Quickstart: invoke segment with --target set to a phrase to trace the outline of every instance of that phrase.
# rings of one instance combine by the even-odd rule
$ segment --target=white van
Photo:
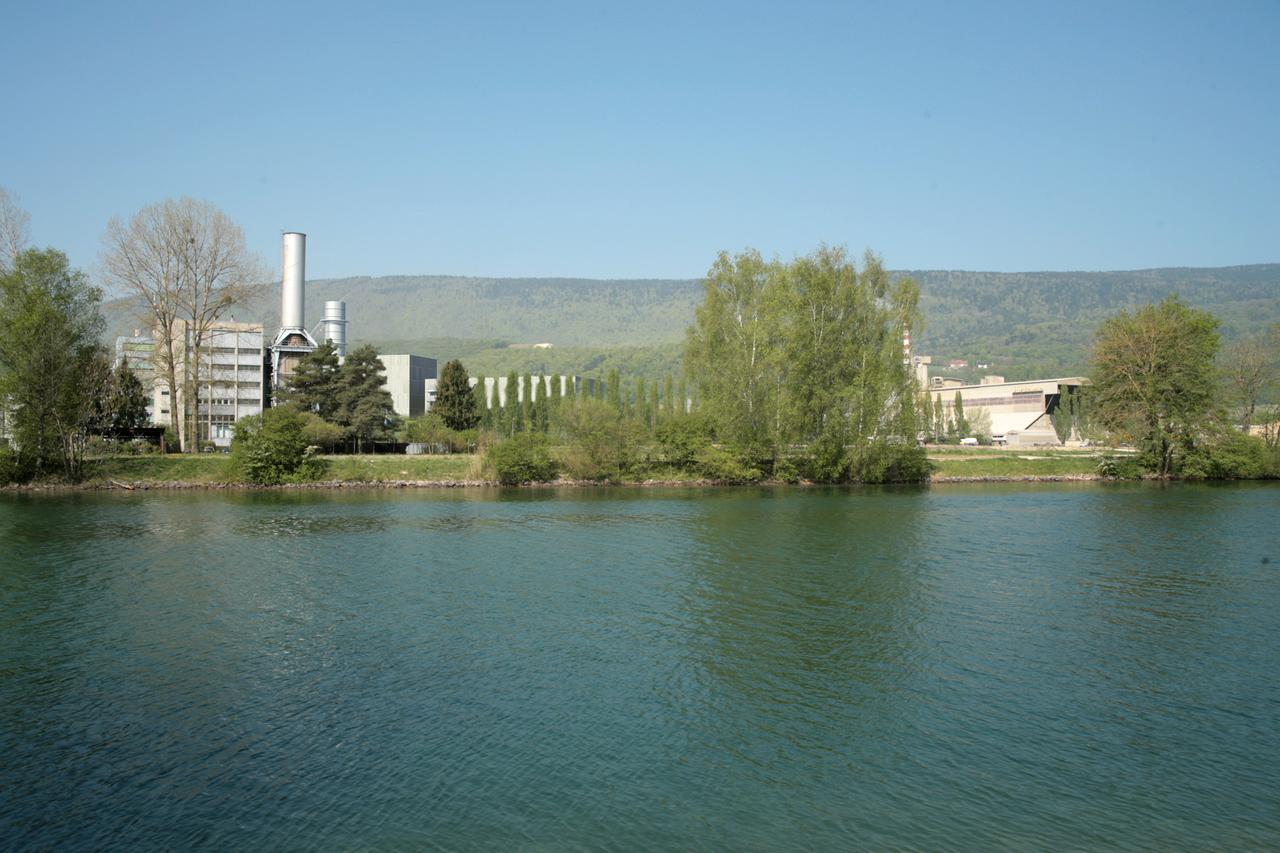
[[[977,446],[979,443],[977,438],[973,437],[965,437],[960,440],[960,446]]]

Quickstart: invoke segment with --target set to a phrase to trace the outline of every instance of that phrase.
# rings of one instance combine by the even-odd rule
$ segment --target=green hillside
[[[917,350],[938,358],[991,362],[988,372],[1001,373],[1010,379],[1081,373],[1087,369],[1087,355],[1095,329],[1105,317],[1121,309],[1157,301],[1175,292],[1194,306],[1209,310],[1223,321],[1223,335],[1228,339],[1255,332],[1280,319],[1280,264],[1216,268],[1174,268],[1119,272],[1061,272],[997,273],[950,271],[913,271],[906,273],[920,282],[925,328]],[[958,376],[977,376],[977,370],[954,372]]]
[[[324,300],[345,299],[352,343],[372,342],[386,351],[411,351],[442,358],[461,357],[473,373],[504,374],[511,370],[543,370],[600,376],[615,366],[627,374],[656,378],[679,369],[680,344],[701,295],[701,280],[500,279],[428,276],[312,280],[307,283],[308,317],[318,318]],[[1120,308],[1157,300],[1176,292],[1193,305],[1210,310],[1223,320],[1226,337],[1252,332],[1280,319],[1280,264],[1220,268],[1180,268],[1117,272],[1057,272],[1001,273],[950,271],[910,271],[920,284],[926,328],[917,337],[917,351],[941,359],[959,358],[992,363],[988,370],[1011,378],[1084,372],[1092,333],[1101,319]],[[270,334],[279,318],[279,288],[273,282],[252,303],[234,311],[238,320],[264,321]],[[110,335],[120,334],[142,325],[127,299],[108,304]],[[552,349],[531,349],[508,346],[550,341]]]

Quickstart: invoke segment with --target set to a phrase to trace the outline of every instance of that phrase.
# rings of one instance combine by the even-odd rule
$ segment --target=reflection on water
[[[1280,839],[1273,794],[1280,786],[1280,578],[1265,556],[1280,556],[1280,491],[1271,487],[983,487],[933,489],[539,490],[0,496],[0,835],[14,848],[467,848],[631,846],[649,848],[939,847],[1277,847]]]

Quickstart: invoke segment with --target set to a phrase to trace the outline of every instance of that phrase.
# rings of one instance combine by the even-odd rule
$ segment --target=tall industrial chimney
[[[288,232],[283,235],[282,244],[282,297],[281,330],[305,330],[305,269],[306,235],[298,232]]]
[[[300,360],[318,347],[305,325],[305,234],[297,232],[285,232],[282,238],[282,258],[281,325],[271,347],[272,382],[274,390],[283,387]]]

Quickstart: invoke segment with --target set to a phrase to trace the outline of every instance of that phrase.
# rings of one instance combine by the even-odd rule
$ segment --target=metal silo
[[[344,360],[346,353],[346,331],[347,323],[345,302],[337,300],[324,302],[324,311],[320,326],[320,341],[331,341],[335,346],[338,357]]]

